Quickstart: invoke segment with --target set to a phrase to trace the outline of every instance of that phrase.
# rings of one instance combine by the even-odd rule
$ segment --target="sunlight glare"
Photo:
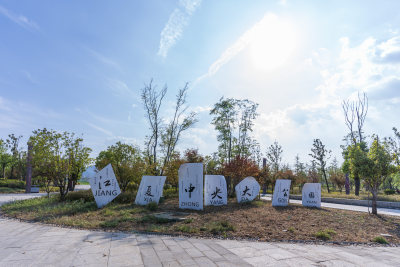
[[[268,14],[254,27],[251,36],[249,51],[252,65],[257,69],[263,71],[267,71],[275,69],[283,65],[293,53],[298,42],[297,34],[294,26],[288,21],[286,21],[272,14]]]

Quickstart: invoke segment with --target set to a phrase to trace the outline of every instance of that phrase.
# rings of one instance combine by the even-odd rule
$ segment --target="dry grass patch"
[[[185,210],[187,217],[181,222],[153,216],[161,211],[174,213],[183,211],[178,208],[178,199],[174,197],[163,201],[157,208],[151,207],[139,206],[129,203],[112,203],[102,209],[98,209],[89,194],[81,193],[81,197],[71,196],[69,201],[62,203],[58,202],[56,197],[34,199],[16,202],[2,206],[2,211],[9,216],[27,220],[83,228],[128,231],[147,231],[207,237],[248,238],[266,241],[277,240],[323,240],[353,242],[371,242],[381,234],[388,234],[392,236],[386,240],[390,243],[400,243],[400,218],[391,216],[373,216],[366,213],[324,208],[320,209],[306,208],[302,206],[292,204],[288,207],[273,208],[270,201],[256,201],[239,205],[234,199],[230,199],[228,206],[214,207],[207,207],[202,211]]]

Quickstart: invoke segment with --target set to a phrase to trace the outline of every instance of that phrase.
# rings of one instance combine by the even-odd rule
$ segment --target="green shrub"
[[[118,226],[119,222],[119,220],[109,220],[111,221],[107,221],[100,223],[100,227],[107,228],[113,228],[117,226]]]
[[[125,204],[133,204],[136,197],[136,194],[128,191],[124,192],[123,192],[114,199],[115,204],[116,203]]]
[[[26,184],[25,183],[24,181],[9,179],[3,179],[5,180],[0,180],[0,187],[5,187],[14,188],[25,189]]]
[[[173,198],[178,196],[178,191],[174,188],[167,188],[169,189],[164,189],[163,192],[163,197],[166,199]]]
[[[336,231],[335,231],[331,229],[324,229],[326,230],[321,230],[316,233],[315,236],[320,239],[325,240],[330,240],[334,234],[335,235],[336,235]]]
[[[177,226],[175,229],[178,231],[186,233],[193,233],[198,232],[198,229],[196,228],[194,228],[188,225],[179,225],[181,226]]]
[[[393,189],[385,189],[384,191],[385,195],[392,195],[396,193],[397,192]]]
[[[216,222],[211,225],[210,232],[215,235],[219,234],[223,234],[227,232],[228,231],[235,231],[235,230],[234,226],[227,221],[218,221],[220,222]]]
[[[195,220],[192,218],[187,218],[189,219],[185,219],[184,222],[185,224],[189,224],[193,222]]]
[[[388,242],[385,238],[381,236],[378,236],[376,237],[371,241],[381,244],[388,244]]]
[[[331,236],[327,233],[326,232],[321,230],[322,231],[319,231],[314,235],[318,238],[324,240],[330,240],[331,238]]]
[[[90,202],[94,201],[94,198],[92,193],[90,189],[89,190],[85,190],[79,191],[69,192],[66,197],[66,200],[69,201],[73,201],[80,200],[84,202]]]

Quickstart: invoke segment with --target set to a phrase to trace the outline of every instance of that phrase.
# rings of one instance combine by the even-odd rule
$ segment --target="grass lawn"
[[[183,210],[187,214],[185,221],[174,221],[153,216],[157,213],[167,211],[173,213],[183,211],[178,208],[178,199],[174,197],[168,198],[157,207],[145,207],[132,204],[134,198],[131,196],[127,198],[122,197],[102,209],[97,208],[89,191],[69,193],[69,200],[63,203],[58,202],[57,197],[31,199],[7,204],[1,207],[3,213],[11,217],[59,225],[70,226],[88,229],[95,229],[128,231],[144,231],[205,237],[252,238],[264,241],[279,240],[322,240],[356,242],[371,242],[382,234],[389,234],[393,236],[386,239],[390,243],[400,243],[400,218],[389,216],[373,216],[366,213],[332,209],[314,209],[292,204],[288,207],[274,208],[269,201],[256,201],[244,204],[239,204],[233,199],[229,199],[229,206],[213,207],[207,207],[202,211]]]
[[[16,188],[4,187],[0,187],[0,194],[3,193],[24,193],[25,191],[25,189]]]
[[[350,199],[354,199],[367,200],[368,198],[368,193],[364,192],[360,192],[360,195],[358,196],[354,195],[354,193],[349,195],[346,195],[345,192],[333,192],[329,193],[325,192],[322,192],[322,197],[344,198]],[[379,194],[381,195],[378,195],[378,201],[384,201],[395,202],[399,202],[400,200],[400,195],[396,194],[390,195]],[[369,194],[369,198],[371,201],[372,197],[372,194]]]

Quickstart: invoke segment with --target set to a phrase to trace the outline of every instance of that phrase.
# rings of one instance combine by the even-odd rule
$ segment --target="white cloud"
[[[89,122],[86,122],[86,124],[94,129],[103,133],[108,136],[112,137],[114,136],[112,132],[99,126]]]
[[[1,14],[6,17],[10,20],[22,27],[26,29],[31,31],[35,31],[39,30],[39,26],[33,21],[22,15],[19,15],[15,14],[2,6],[0,6],[0,14]]]
[[[391,129],[398,120],[397,115],[400,111],[398,104],[400,100],[400,71],[396,61],[381,61],[382,55],[393,54],[400,46],[396,37],[378,43],[374,38],[367,38],[358,45],[352,47],[348,38],[340,39],[341,49],[339,55],[318,51],[310,59],[311,64],[316,65],[321,68],[322,83],[316,87],[317,97],[307,103],[291,105],[267,112],[262,112],[257,120],[254,133],[258,140],[266,146],[276,139],[282,144],[285,152],[285,161],[291,161],[297,153],[304,156],[308,154],[313,140],[320,137],[328,149],[332,149],[334,154],[340,161],[341,157],[340,145],[343,144],[342,138],[348,131],[344,123],[343,113],[341,104],[344,99],[353,98],[360,91],[367,92],[369,99],[369,110],[364,130],[368,136],[374,133],[384,136],[391,135]]]
[[[105,56],[102,54],[92,49],[86,47],[85,49],[96,59],[104,64],[114,68],[118,70],[121,70],[121,68],[119,64],[117,62],[110,58]]]
[[[159,46],[158,55],[166,59],[169,49],[171,49],[182,36],[184,29],[187,25],[191,16],[194,12],[201,4],[201,0],[180,0],[180,7],[174,9],[169,18],[167,23],[161,32],[160,37],[160,42]]]

